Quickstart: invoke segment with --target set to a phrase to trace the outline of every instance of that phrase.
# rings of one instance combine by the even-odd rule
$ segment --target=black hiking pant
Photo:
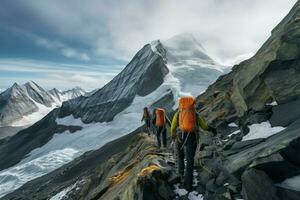
[[[181,132],[177,134],[180,140],[179,142],[177,139],[176,146],[177,166],[177,171],[180,176],[184,177],[184,185],[188,188],[186,189],[191,189],[193,184],[194,159],[195,153],[197,147],[196,134],[194,133],[181,133]],[[186,158],[186,169],[184,163],[184,162],[184,158]]]
[[[162,142],[164,147],[167,147],[167,140],[166,131],[166,127],[156,127],[157,129],[157,134],[156,132],[157,140],[157,144],[160,148],[161,146],[161,135],[162,137]]]
[[[150,129],[151,130],[150,124],[151,120],[149,119],[144,119],[144,120],[146,127],[146,131],[149,135],[151,133]]]

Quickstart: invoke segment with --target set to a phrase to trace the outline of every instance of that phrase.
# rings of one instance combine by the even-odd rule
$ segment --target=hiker
[[[149,136],[151,132],[150,131],[151,116],[150,113],[149,109],[146,107],[144,107],[143,112],[143,116],[141,120],[142,123],[144,120],[146,128]]]
[[[207,125],[204,119],[196,112],[195,105],[195,101],[193,97],[182,97],[179,101],[179,109],[174,115],[171,126],[171,136],[175,143],[177,159],[177,171],[181,177],[187,190],[191,191],[193,182],[194,159],[195,153],[197,146],[197,135],[199,131],[199,127],[204,130],[210,130],[215,131]],[[186,165],[186,169],[184,170],[185,166],[184,165],[184,156],[187,162]]]
[[[170,121],[166,115],[165,110],[161,108],[158,108],[153,111],[153,118],[152,122],[156,130],[157,142],[158,147],[161,147],[161,136],[162,138],[163,147],[166,148],[167,146],[167,135],[166,122],[169,126],[171,125]]]

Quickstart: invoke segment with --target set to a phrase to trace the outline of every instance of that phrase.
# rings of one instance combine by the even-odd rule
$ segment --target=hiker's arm
[[[208,125],[207,124],[204,118],[200,116],[198,118],[199,121],[198,122],[201,128],[206,131],[209,131],[215,134],[217,133],[215,128],[212,127]]]
[[[206,124],[208,123],[206,123],[204,118],[200,116],[198,116],[198,123],[201,128],[206,131],[210,130],[209,129],[208,125]]]
[[[171,137],[174,138],[176,137],[176,131],[178,124],[178,112],[176,112],[173,117],[171,125],[170,134],[171,132]]]
[[[144,119],[144,116],[143,114],[141,121],[141,123]]]

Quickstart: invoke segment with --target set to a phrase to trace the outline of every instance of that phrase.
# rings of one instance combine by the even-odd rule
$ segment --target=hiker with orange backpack
[[[146,107],[144,107],[143,112],[143,116],[141,120],[141,122],[144,121],[145,123],[146,128],[149,136],[151,132],[150,130],[151,118],[151,117],[149,109]]]
[[[160,108],[158,108],[154,110],[153,121],[152,119],[153,125],[154,125],[156,129],[157,143],[158,147],[161,147],[161,136],[162,138],[163,147],[167,148],[167,135],[166,122],[169,126],[171,125],[170,121],[167,116],[164,109]]]
[[[177,172],[181,177],[187,190],[191,191],[193,182],[194,158],[197,146],[197,138],[196,134],[198,134],[200,128],[207,131],[211,131],[215,132],[215,130],[207,125],[204,119],[196,112],[195,103],[195,99],[192,97],[182,97],[179,101],[179,109],[174,115],[171,126],[171,137],[175,142],[176,150],[175,148],[177,159]],[[187,162],[186,165],[186,170],[184,164],[184,156]]]

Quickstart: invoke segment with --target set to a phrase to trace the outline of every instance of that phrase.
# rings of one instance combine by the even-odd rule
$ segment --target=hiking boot
[[[185,189],[189,192],[196,190],[195,189],[195,187],[188,185],[184,183],[185,184],[183,184]]]

